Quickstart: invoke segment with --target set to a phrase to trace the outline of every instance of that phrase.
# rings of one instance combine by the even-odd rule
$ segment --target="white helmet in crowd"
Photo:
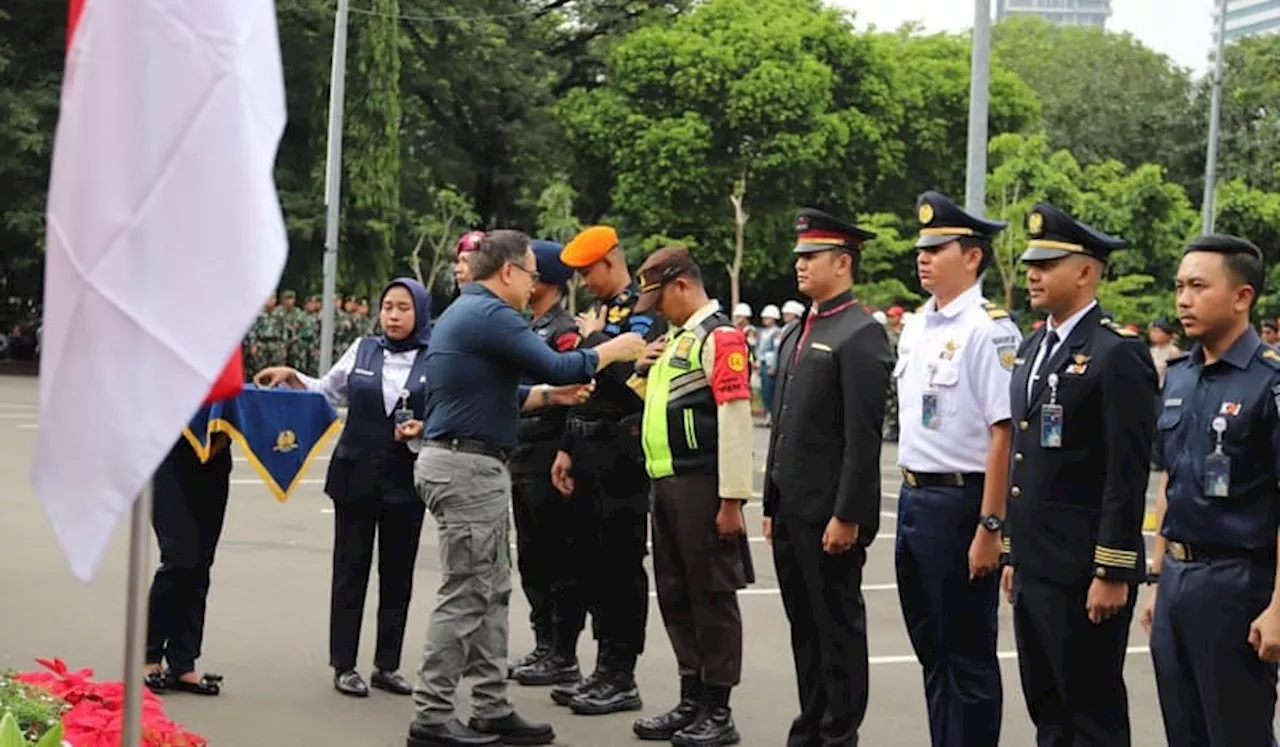
[[[779,320],[781,316],[779,309],[775,304],[767,304],[762,310],[760,315],[762,319],[768,319]]]
[[[875,320],[884,326],[887,322],[887,315],[883,311],[875,310],[872,315]]]
[[[782,313],[797,316],[795,317],[803,316],[806,307],[800,302],[793,299],[785,302],[782,308]]]
[[[750,319],[752,316],[752,309],[747,303],[739,303],[734,308],[732,314],[733,317],[742,317]]]

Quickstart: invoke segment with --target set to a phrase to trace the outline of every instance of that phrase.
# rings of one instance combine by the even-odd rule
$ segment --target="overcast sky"
[[[1130,32],[1145,45],[1173,59],[1176,64],[1203,75],[1208,69],[1208,56],[1212,41],[1212,12],[1215,0],[1112,0],[1113,13],[1107,27],[1109,31]],[[972,27],[974,3],[969,0],[826,0],[831,4],[856,11],[859,28],[873,24],[882,29],[892,29],[907,21],[922,21],[928,31],[958,31]],[[993,13],[997,2],[990,0]]]

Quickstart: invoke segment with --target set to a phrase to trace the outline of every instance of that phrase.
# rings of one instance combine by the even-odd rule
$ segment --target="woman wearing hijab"
[[[426,386],[424,366],[430,333],[430,295],[416,279],[398,278],[387,285],[380,298],[380,335],[358,338],[324,377],[312,378],[287,367],[266,368],[254,378],[260,386],[284,385],[323,393],[334,406],[348,406],[348,415],[326,476],[325,491],[334,502],[335,530],[330,629],[330,664],[333,668],[335,689],[348,696],[366,697],[370,690],[356,669],[360,630],[375,542],[377,536],[379,591],[374,669],[369,684],[396,695],[411,695],[412,685],[398,672],[412,587],[414,569],[425,508],[413,485],[413,464],[420,445]]]

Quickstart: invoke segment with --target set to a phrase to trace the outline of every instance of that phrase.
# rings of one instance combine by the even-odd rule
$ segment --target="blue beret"
[[[563,247],[557,243],[545,240],[534,240],[531,245],[536,257],[537,270],[542,281],[554,285],[565,285],[572,277],[575,271],[563,263],[560,258]]]

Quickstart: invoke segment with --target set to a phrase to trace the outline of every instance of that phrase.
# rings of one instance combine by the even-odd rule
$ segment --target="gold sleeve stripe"
[[[1136,567],[1138,563],[1138,553],[1134,551],[1128,551],[1098,546],[1095,549],[1094,562],[1099,565],[1104,565],[1128,568]]]
[[[1002,552],[1007,553],[1011,552],[1011,543],[1009,537],[1005,536],[1006,537],[1002,537]]]

